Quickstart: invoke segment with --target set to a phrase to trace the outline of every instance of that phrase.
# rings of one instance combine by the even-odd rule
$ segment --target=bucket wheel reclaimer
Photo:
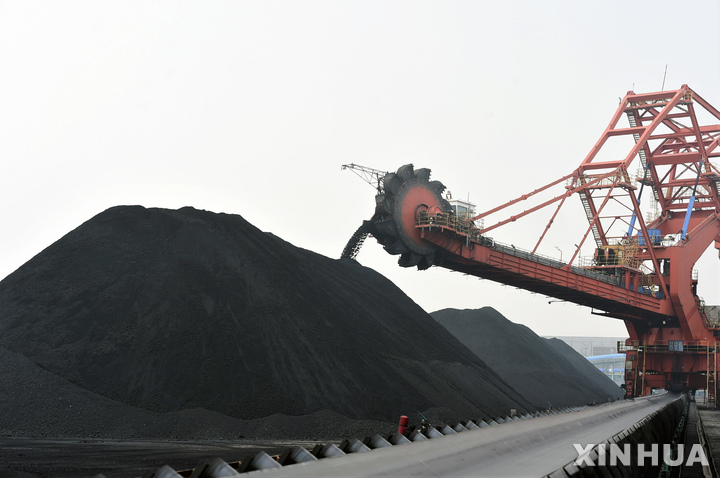
[[[401,167],[394,173],[387,173],[379,184],[375,212],[371,220],[364,222],[351,238],[343,252],[342,257],[354,258],[367,235],[373,235],[388,253],[400,256],[398,262],[401,267],[416,267],[422,271],[439,262],[439,252],[437,247],[421,238],[419,229],[415,227],[421,213],[450,213],[452,209],[448,201],[441,196],[446,187],[440,182],[430,180],[430,169],[426,168],[415,170],[411,163]]]

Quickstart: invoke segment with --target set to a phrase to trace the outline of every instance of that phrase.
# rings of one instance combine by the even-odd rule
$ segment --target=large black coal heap
[[[243,419],[279,414],[298,415],[327,410],[362,419],[396,420],[397,416],[440,407],[467,419],[506,413],[509,408],[532,409],[531,405],[387,279],[351,260],[334,260],[296,247],[247,223],[242,217],[189,209],[171,210],[121,206],[99,214],[51,245],[0,283],[0,346],[24,355],[44,369],[83,388],[119,402],[154,411],[172,411],[200,407]]]
[[[490,306],[479,309],[445,309],[431,313],[434,318],[484,361],[516,390],[537,407],[542,408],[588,404],[621,398],[623,392],[615,383],[595,368],[584,358],[568,346],[563,346],[540,337],[527,327],[513,323]]]

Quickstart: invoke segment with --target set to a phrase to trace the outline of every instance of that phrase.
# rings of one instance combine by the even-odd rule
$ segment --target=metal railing
[[[458,218],[455,214],[449,213],[438,213],[433,215],[429,215],[425,212],[420,212],[417,223],[421,226],[438,227],[450,229],[460,234],[468,236],[474,242],[479,243],[481,239],[480,230],[472,221],[468,219]]]
[[[601,281],[616,286],[623,286],[621,274],[615,273],[621,268],[628,268],[640,272],[640,282],[637,292],[661,299],[664,295],[655,282],[656,275],[638,259],[638,251],[639,247],[634,240],[624,239],[620,245],[622,253],[608,258],[600,263],[593,257],[578,257],[576,266],[570,266],[570,271],[576,274]],[[460,218],[451,213],[439,213],[431,215],[421,211],[417,223],[420,228],[429,228],[438,227],[464,236],[468,242],[479,244],[509,255],[525,259],[536,263],[558,268],[564,268],[569,264],[544,255],[535,253],[510,245],[499,243],[488,237],[480,234],[480,229],[472,221]]]
[[[623,341],[618,341],[617,346],[618,353],[623,353],[631,351],[637,351],[641,353],[645,352],[648,353],[668,352],[687,353],[714,353],[716,345],[714,343],[699,341],[694,342],[673,341],[656,341],[652,344],[646,344],[640,345],[638,341],[633,341],[629,344]],[[682,345],[681,351],[677,347],[678,342]]]
[[[436,227],[463,235],[471,242],[490,248],[509,255],[525,259],[536,263],[554,267],[559,269],[567,266],[567,263],[544,255],[535,253],[510,245],[499,243],[488,237],[480,234],[480,229],[471,222],[458,219],[453,214],[445,213],[439,213],[434,216],[421,211],[417,222],[418,226],[431,228]],[[621,286],[621,278],[618,276],[570,265],[570,271],[576,274],[593,279],[599,280],[612,285]]]

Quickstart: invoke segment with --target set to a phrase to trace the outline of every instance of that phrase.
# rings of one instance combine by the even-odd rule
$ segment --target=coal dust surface
[[[622,390],[578,353],[557,339],[543,339],[525,326],[513,323],[490,306],[479,309],[444,309],[430,314],[441,324],[501,376],[521,394],[538,408],[572,406],[613,401],[622,397]]]
[[[436,420],[475,419],[507,414],[510,408],[531,412],[534,406],[386,278],[352,260],[334,260],[294,246],[273,235],[262,232],[237,215],[220,214],[188,208],[173,210],[123,206],[109,209],[70,232],[0,282],[0,368],[5,385],[0,392],[0,433],[6,436],[123,438],[236,438],[243,437],[325,439],[396,422],[398,416],[426,412]]]
[[[611,379],[612,385],[608,384],[607,376],[569,345],[565,342],[557,338],[546,338],[547,343],[554,349],[574,365],[577,370],[578,370],[589,379],[610,392],[617,392],[617,385]]]

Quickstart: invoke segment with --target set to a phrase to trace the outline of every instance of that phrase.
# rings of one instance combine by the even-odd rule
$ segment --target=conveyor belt
[[[472,429],[475,422],[466,427],[447,427],[444,432],[432,429],[430,434],[438,437],[412,443],[398,435],[385,438],[377,436],[368,438],[362,443],[358,440],[350,440],[339,445],[329,444],[317,447],[309,453],[294,449],[297,464],[287,458],[294,452],[290,449],[280,461],[261,454],[243,463],[239,471],[248,471],[259,468],[264,469],[262,477],[335,476],[359,477],[372,476],[516,476],[540,477],[552,472],[577,459],[577,452],[573,444],[599,443],[625,430],[678,397],[666,395],[591,407],[579,408],[530,419],[526,417],[510,420],[503,424]],[[210,468],[224,464],[208,462],[194,470],[192,476],[196,478],[227,475],[211,473]],[[147,474],[148,477],[175,476],[179,475]],[[294,464],[282,466],[281,461]]]

